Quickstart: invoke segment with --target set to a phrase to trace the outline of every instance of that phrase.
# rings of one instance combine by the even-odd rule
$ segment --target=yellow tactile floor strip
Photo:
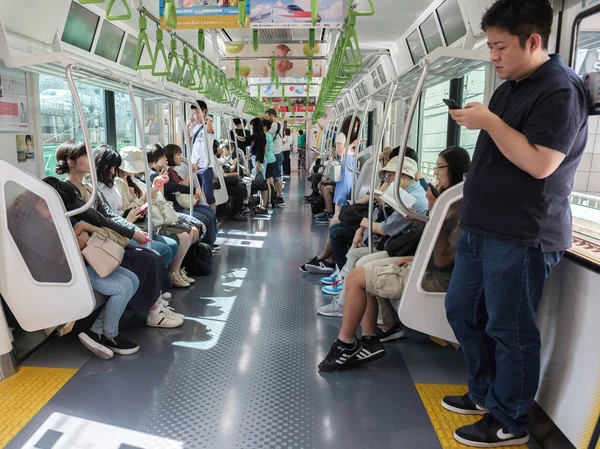
[[[0,449],[5,447],[8,443],[39,411],[70,379],[78,371],[74,369],[45,368],[29,367],[21,367],[17,374],[0,382]]]
[[[455,440],[453,436],[455,430],[462,426],[471,424],[482,418],[479,416],[469,416],[452,413],[445,410],[441,405],[441,401],[445,395],[454,395],[458,396],[463,395],[467,392],[467,387],[460,385],[447,385],[415,384],[420,395],[443,449],[465,449],[466,447]],[[512,446],[512,449],[527,449],[527,445]]]

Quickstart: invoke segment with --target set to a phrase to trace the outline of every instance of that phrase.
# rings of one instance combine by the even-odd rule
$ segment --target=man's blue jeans
[[[540,371],[540,335],[536,323],[536,314],[546,280],[552,267],[560,261],[563,252],[544,253],[540,248],[522,246],[473,232],[464,232],[459,239],[454,270],[445,303],[448,320],[461,346],[470,376],[468,384],[470,397],[477,404],[486,408],[514,434],[521,434],[528,428],[529,414],[538,387]]]

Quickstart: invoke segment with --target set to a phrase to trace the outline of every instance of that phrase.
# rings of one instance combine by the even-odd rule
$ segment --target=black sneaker
[[[216,244],[213,244],[211,247],[213,251],[219,251],[221,249],[220,245]]]
[[[324,275],[332,274],[335,270],[337,266],[333,263],[328,263],[330,262],[319,260],[317,257],[316,260],[312,259],[309,263],[305,264],[305,268],[307,269],[309,273],[318,274],[326,274]]]
[[[381,358],[386,355],[386,349],[376,336],[363,336],[360,341],[362,346],[360,351],[348,362],[347,366],[359,366]]]
[[[315,215],[312,217],[316,220],[323,219],[329,219],[329,212],[325,211],[323,212]]]
[[[404,337],[404,331],[402,327],[397,323],[396,323],[393,328],[387,331],[377,327],[377,336],[382,343],[402,338]]]
[[[477,405],[473,402],[468,394],[461,396],[448,396],[444,397],[441,404],[446,409],[452,412],[465,415],[483,415],[489,412],[488,410]]]
[[[284,205],[285,203],[284,199],[282,198],[284,197],[277,197],[277,201],[279,205]]]
[[[319,261],[318,256],[315,256],[315,257],[305,264],[301,265],[300,270],[301,271],[304,273],[309,273],[311,272],[307,269],[307,265],[311,264],[312,265],[318,265],[319,263]]]
[[[523,445],[529,442],[529,435],[527,431],[520,435],[514,435],[499,421],[490,414],[486,414],[481,420],[474,424],[462,427],[456,430],[453,437],[460,443],[471,447],[488,448]]]
[[[114,356],[114,352],[110,348],[106,346],[101,336],[91,331],[79,332],[78,337],[82,344],[92,352],[99,357],[106,360],[110,359]]]
[[[357,340],[352,344],[348,344],[336,339],[325,359],[319,364],[318,369],[322,371],[329,372],[335,371],[340,369],[362,349],[361,341]]]
[[[119,335],[111,339],[103,338],[103,344],[111,349],[114,353],[122,355],[131,355],[137,353],[139,350],[139,346],[132,342]]]

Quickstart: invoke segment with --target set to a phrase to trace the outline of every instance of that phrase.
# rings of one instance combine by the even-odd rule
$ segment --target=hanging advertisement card
[[[28,160],[32,161],[35,160],[35,152],[34,139],[32,135],[16,135],[17,158],[18,162],[24,162]]]
[[[27,103],[27,94],[26,75],[24,72],[0,67],[0,131],[24,131],[29,130],[29,119]]]
[[[311,0],[289,0],[285,1],[277,0],[251,0],[251,4],[250,23],[252,28],[312,28]],[[319,0],[318,5],[318,13],[316,21],[316,27],[323,28],[342,28],[345,18],[344,0]]]
[[[175,0],[176,11],[177,15],[177,29],[204,29],[227,28],[241,28],[238,21],[238,0]],[[164,8],[165,0],[159,0],[159,5],[161,24],[162,29],[167,29],[164,23]],[[250,1],[247,1],[246,10],[246,23],[245,27],[248,28],[250,21]]]
[[[307,91],[306,83],[299,85],[286,85],[277,87],[276,84],[267,84],[259,86],[251,86],[250,93],[255,96],[258,94],[259,87],[261,92],[261,97],[281,97],[283,88],[285,91],[285,96],[290,98],[295,97],[306,97]],[[310,94],[319,95],[320,91],[320,85],[311,85]]]
[[[252,44],[234,43],[227,43],[226,48],[226,56],[240,58],[239,73],[242,78],[270,78],[272,73],[270,60],[252,58],[266,58],[275,57],[275,77],[308,77],[308,60],[293,60],[284,58],[301,57],[322,57],[322,47],[317,43],[312,51],[308,44],[270,44],[260,45],[258,52],[254,52]],[[313,60],[313,77],[323,77],[323,72],[322,60]],[[236,60],[227,60],[226,74],[230,78],[235,77]]]

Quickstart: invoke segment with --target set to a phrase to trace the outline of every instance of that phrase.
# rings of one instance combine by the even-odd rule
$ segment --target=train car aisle
[[[411,333],[405,340],[387,345],[388,356],[368,367],[323,375],[317,371],[317,364],[324,358],[339,330],[340,320],[316,316],[316,308],[328,300],[321,292],[318,275],[304,276],[297,269],[324,243],[325,227],[313,224],[309,207],[303,203],[305,182],[294,174],[288,181],[287,207],[243,224],[227,221],[220,230],[221,253],[214,258],[213,275],[198,279],[194,287],[174,293],[173,305],[189,318],[181,329],[163,330],[146,328],[141,321],[130,320],[121,331],[141,345],[140,353],[106,361],[93,357],[71,337],[56,342],[32,357],[27,364],[48,367],[79,368],[62,388],[6,447],[54,449],[62,438],[81,443],[76,447],[217,449],[300,448],[427,448],[458,447],[451,439],[437,436],[432,424],[442,413],[437,396],[465,387],[443,387],[464,383],[465,373],[458,351],[433,344],[428,338]]]

